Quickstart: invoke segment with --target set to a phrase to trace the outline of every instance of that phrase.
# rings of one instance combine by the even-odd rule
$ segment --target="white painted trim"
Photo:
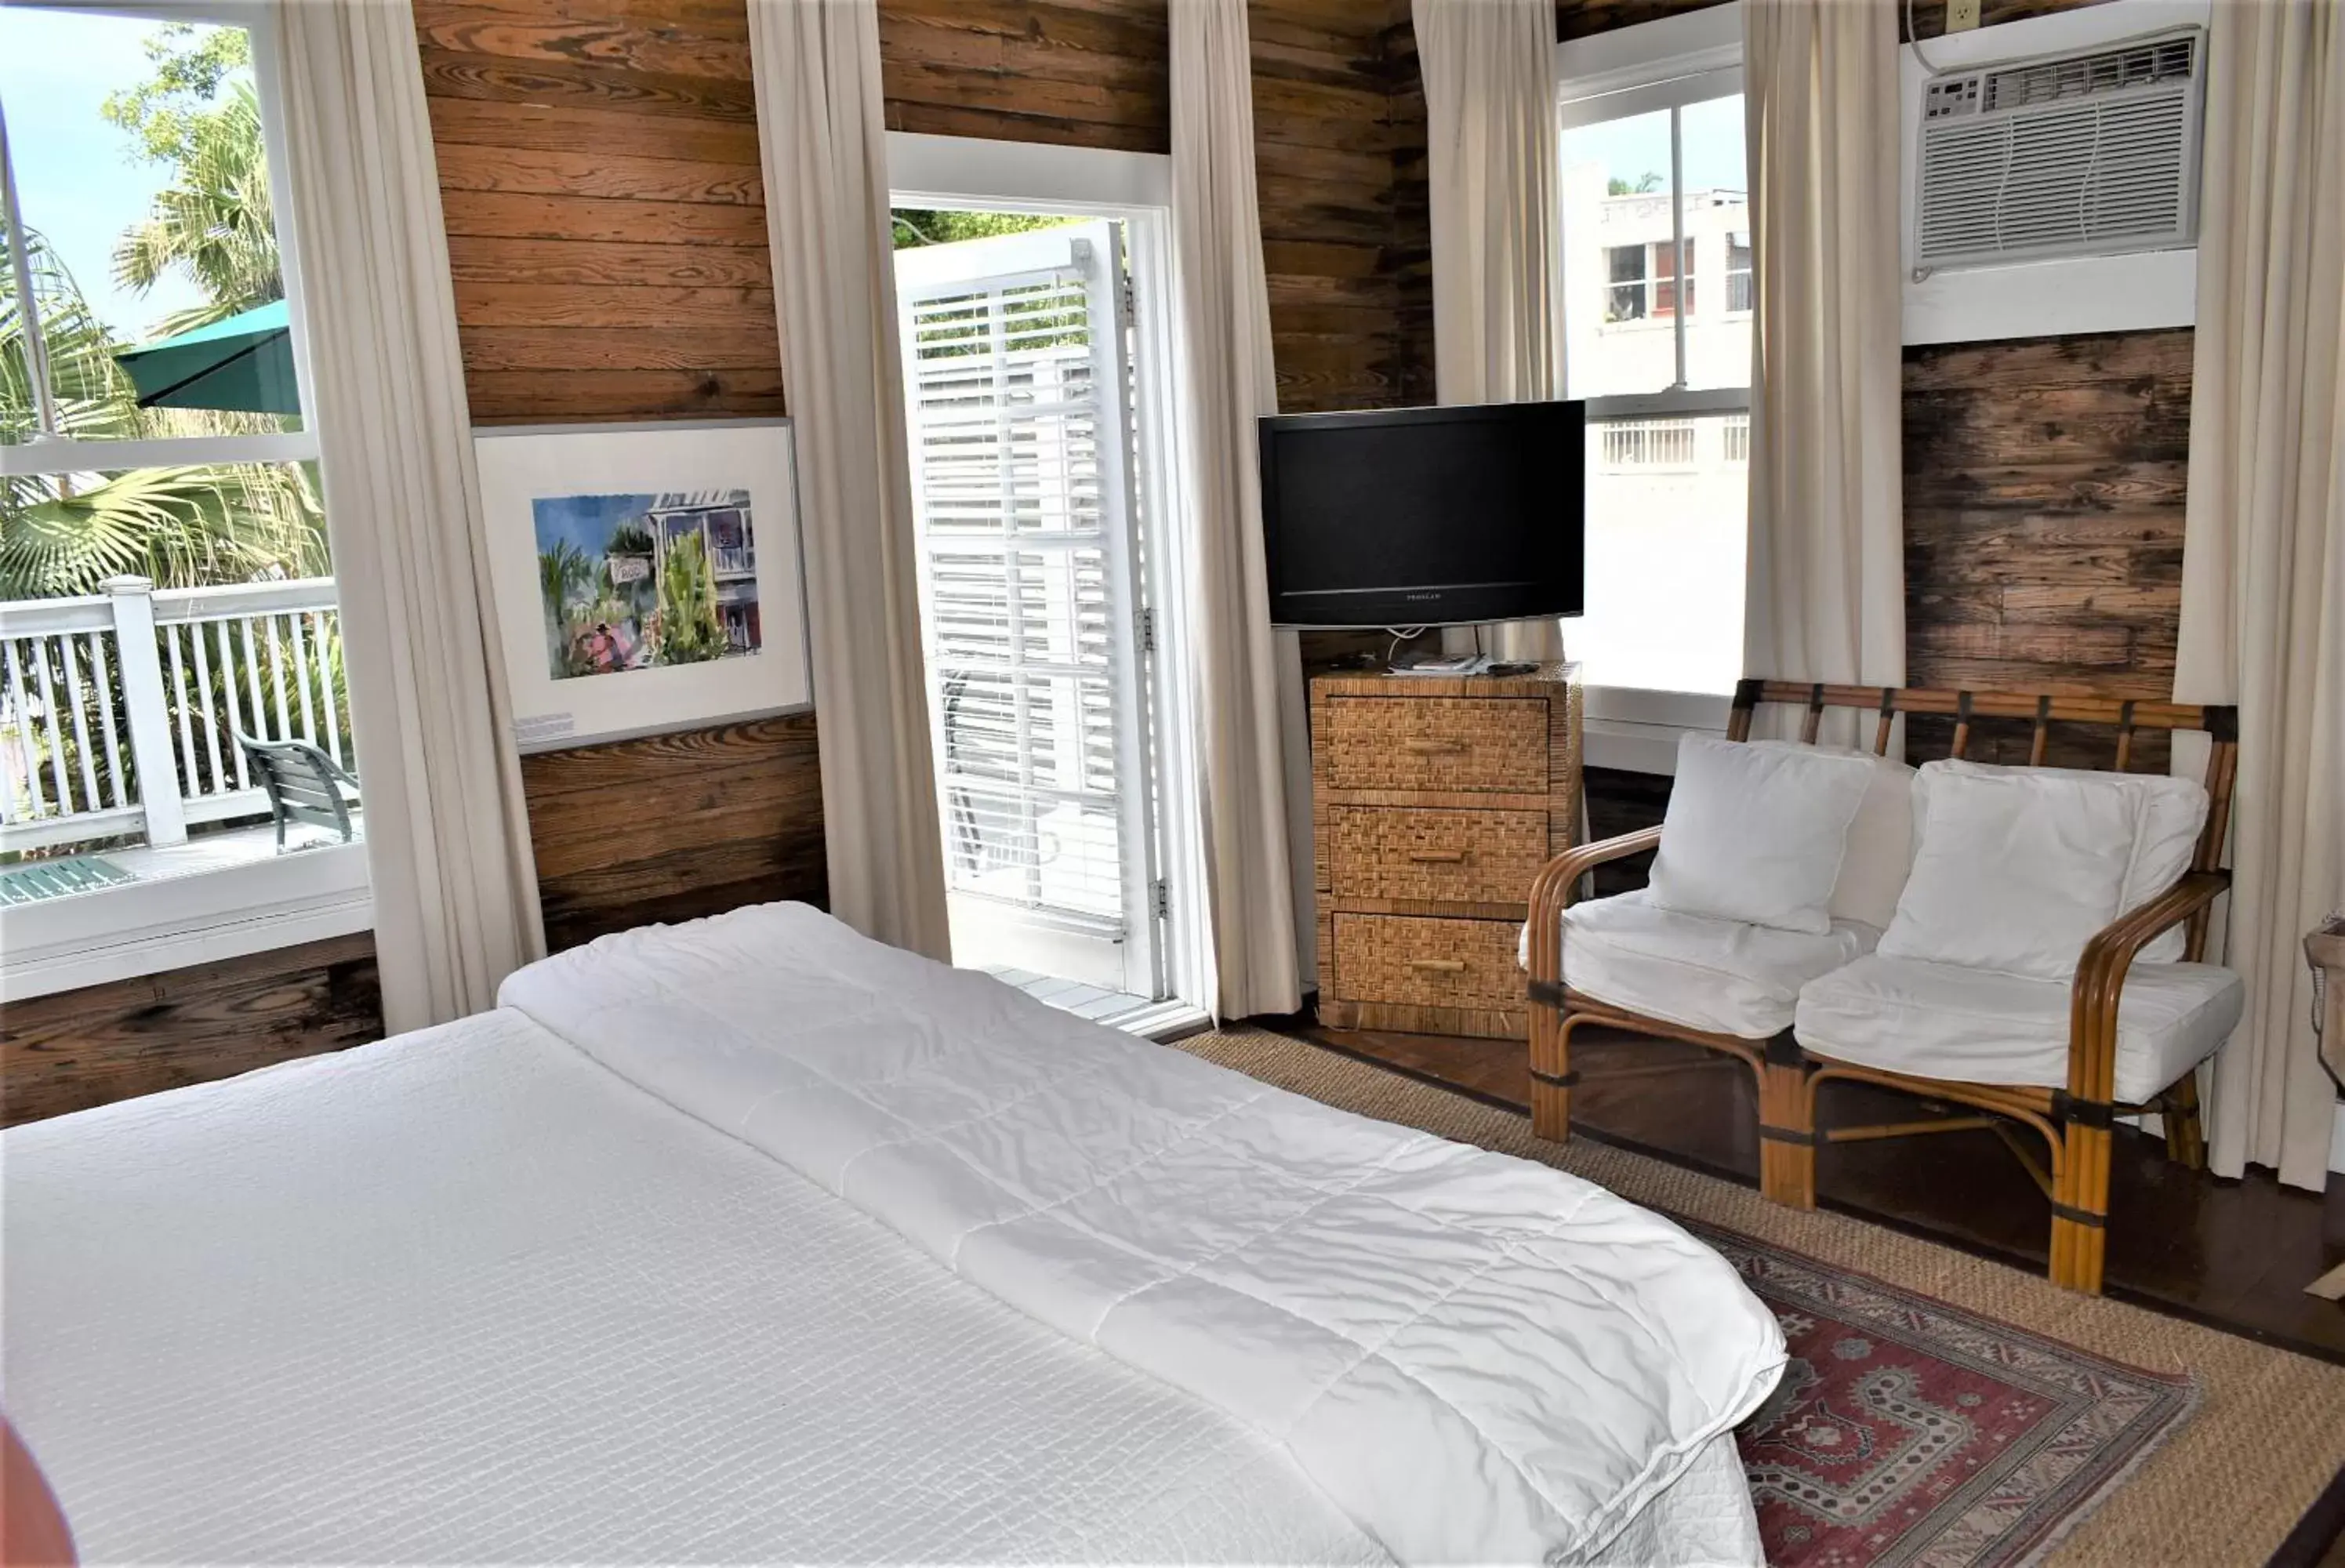
[[[13,477],[70,473],[109,473],[152,467],[208,466],[244,463],[284,463],[314,460],[319,456],[318,439],[313,430],[259,434],[131,440],[33,439],[0,446],[0,475]]]
[[[1650,86],[1664,78],[1694,76],[1731,69],[1739,85],[1721,91],[1738,91],[1743,56],[1743,22],[1739,1],[1557,44],[1556,61],[1563,104],[1569,105],[1592,97]],[[1702,91],[1696,97],[1719,95]]]
[[[1926,68],[1911,45],[1901,49],[1902,248],[1905,264],[1903,341],[1909,345],[2187,327],[2195,323],[2197,252],[2189,248],[1939,271],[1918,283],[1912,278],[1921,87],[1930,76],[1992,62],[2092,47],[2177,26],[2210,26],[2212,0],[2111,0],[2100,4],[1928,40]]]
[[[365,845],[356,843],[327,846],[211,871],[149,880],[0,910],[0,1004],[371,929],[372,915]]]
[[[1679,741],[1685,733],[1724,734],[1731,713],[1731,698],[1721,694],[1670,692],[1629,688],[1589,686],[1585,689],[1583,755],[1586,765],[1661,775],[1673,775]]]
[[[1142,367],[1133,415],[1144,452],[1140,479],[1143,518],[1173,521],[1190,516],[1183,481],[1183,373],[1171,217],[1172,172],[1170,155],[889,131],[887,137],[891,204],[946,209],[1027,211],[1113,218],[1122,222],[1136,294],[1135,350]],[[1204,876],[1201,776],[1188,725],[1168,721],[1192,709],[1185,663],[1163,651],[1187,646],[1184,577],[1168,526],[1143,529],[1142,566],[1158,621],[1158,653],[1143,661],[1160,720],[1152,746],[1160,854],[1156,875],[1166,883],[1171,914],[1163,927],[1161,960],[1170,997],[1197,1008],[1211,1008],[1212,946]]]
[[[1172,177],[1170,155],[889,131],[887,139],[891,200],[898,206],[981,210],[1004,204],[1020,209],[1122,217],[1132,208],[1170,208]]]

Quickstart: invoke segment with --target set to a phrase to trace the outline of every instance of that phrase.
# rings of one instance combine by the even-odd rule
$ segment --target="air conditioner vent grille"
[[[1982,107],[1987,112],[2090,96],[2189,78],[2194,71],[2198,39],[2188,35],[2147,41],[2137,46],[2056,60],[2034,63],[1987,73]]]
[[[1920,125],[1914,261],[1931,268],[2147,250],[2191,244],[2196,237],[2200,98],[2198,32],[2159,35],[2095,52],[1985,68],[1974,76],[1934,77]]]

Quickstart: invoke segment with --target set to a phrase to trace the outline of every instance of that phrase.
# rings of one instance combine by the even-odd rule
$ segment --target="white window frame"
[[[145,880],[73,896],[0,908],[0,1004],[371,930],[373,923],[365,845],[352,842],[218,869]],[[283,79],[274,6],[257,0],[0,0],[17,8],[243,27],[249,36],[297,382],[303,401],[302,430],[269,434],[127,440],[75,440],[39,434],[21,442],[0,442],[0,474],[26,477],[74,473],[113,473],[149,467],[304,461],[319,458],[297,237],[292,230],[288,147],[282,123]]]
[[[1140,354],[1153,370],[1139,377],[1134,417],[1158,457],[1138,475],[1145,526],[1142,544],[1160,649],[1186,647],[1193,621],[1172,533],[1190,514],[1183,484],[1182,370],[1171,224],[1172,167],[1169,155],[891,131],[887,141],[891,205],[942,210],[1018,210],[1120,220],[1139,288],[1135,303]],[[1181,659],[1158,657],[1144,661],[1159,721],[1151,746],[1156,799],[1157,875],[1165,884],[1169,913],[1162,926],[1164,976],[1170,999],[1158,1013],[1123,1023],[1137,1033],[1184,1027],[1212,1010],[1213,949],[1206,907],[1200,764],[1194,733],[1178,716],[1194,711],[1191,675]]]
[[[82,473],[116,473],[141,468],[312,461],[320,456],[314,418],[310,406],[310,357],[297,243],[289,218],[291,200],[281,113],[283,79],[271,6],[254,0],[0,0],[0,6],[244,28],[251,40],[252,68],[259,108],[298,389],[301,396],[303,429],[293,432],[131,440],[76,440],[38,432],[24,441],[0,442],[0,476],[26,477]]]
[[[1742,5],[1735,2],[1558,44],[1558,126],[1565,130],[1738,94],[1744,90]],[[1673,774],[1678,737],[1686,733],[1724,734],[1731,708],[1730,695],[1592,685],[1586,692],[1584,758],[1589,765],[1647,773]],[[1683,384],[1683,326],[1691,312],[1680,309],[1670,318],[1680,339],[1680,385],[1655,392],[1585,399],[1589,422],[1748,413],[1751,389],[1691,389]],[[1670,183],[1680,254],[1691,248],[1683,232],[1681,160],[1673,155]],[[1650,317],[1620,325],[1648,326]],[[1647,289],[1654,284],[1649,259]]]

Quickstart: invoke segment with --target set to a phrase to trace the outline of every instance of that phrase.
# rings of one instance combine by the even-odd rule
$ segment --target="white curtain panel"
[[[1413,15],[1426,104],[1437,397],[1444,405],[1539,400],[1563,396],[1560,309],[1561,279],[1556,19],[1552,0],[1414,0]],[[1483,632],[1481,647],[1504,658],[1553,659],[1564,656],[1560,622],[1501,624]],[[1444,636],[1445,652],[1467,653],[1476,646],[1476,629],[1457,627]]]
[[[2215,1065],[2209,1160],[2218,1174],[2237,1177],[2249,1161],[2275,1168],[2285,1182],[2318,1189],[2326,1183],[2336,1092],[2317,1061],[2303,936],[2345,900],[2345,14],[2330,0],[2268,0],[2216,5],[2210,44],[2178,700],[2238,704],[2239,733],[2227,960],[2249,983],[2246,1017]]]
[[[1445,405],[1537,400],[1562,396],[1559,310],[1561,287],[1555,9],[1552,0],[1414,0],[1413,15],[1426,105],[1437,396]]]
[[[535,878],[490,579],[431,134],[427,117],[413,15],[407,0],[288,0],[276,8],[292,238],[302,288],[310,381],[337,582],[350,707],[363,783],[367,845],[386,1027],[396,1033],[489,1008],[504,975],[543,952]]]
[[[1901,451],[1901,318],[1899,66],[1895,6],[1828,0],[1744,0],[1747,142],[1756,265],[1744,671],[1766,678],[1891,685],[1905,680],[1905,636]]]
[[[1169,12],[1173,222],[1186,407],[1182,423],[1191,525],[1184,550],[1203,830],[1217,1012],[1225,1018],[1291,1011],[1300,1005],[1297,865],[1290,846],[1308,844],[1307,794],[1290,789],[1289,769],[1303,757],[1289,749],[1302,725],[1300,673],[1292,636],[1275,636],[1268,622],[1255,420],[1277,408],[1254,169],[1249,35],[1244,0],[1175,0]],[[1292,830],[1295,807],[1303,812],[1301,835]]]
[[[750,39],[785,383],[794,422],[832,912],[867,936],[942,960],[949,959],[949,935],[920,633],[915,531],[898,339],[877,11],[874,0],[749,0]]]

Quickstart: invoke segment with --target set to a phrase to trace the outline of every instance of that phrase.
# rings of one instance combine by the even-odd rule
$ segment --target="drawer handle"
[[[1437,754],[1460,753],[1467,749],[1463,741],[1453,738],[1427,737],[1416,737],[1404,740],[1404,750],[1417,754]]]
[[[1422,864],[1462,864],[1466,858],[1466,853],[1461,850],[1421,850],[1409,852],[1407,857],[1410,861]]]
[[[1412,969],[1446,973],[1462,973],[1468,967],[1465,961],[1457,959],[1418,958],[1408,961]]]

